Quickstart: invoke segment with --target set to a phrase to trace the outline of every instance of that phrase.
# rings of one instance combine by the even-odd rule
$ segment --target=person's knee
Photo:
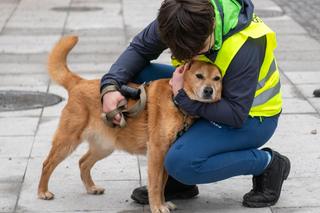
[[[192,185],[196,184],[195,179],[196,176],[195,171],[192,167],[189,159],[185,155],[184,157],[175,153],[176,154],[173,154],[169,152],[166,157],[165,159],[165,163],[164,163],[166,170],[170,176],[183,183],[183,184]]]

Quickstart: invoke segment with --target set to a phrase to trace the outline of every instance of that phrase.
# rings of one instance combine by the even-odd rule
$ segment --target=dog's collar
[[[183,121],[183,127],[177,134],[175,140],[181,136],[190,128],[191,124],[190,125],[187,121],[189,116],[190,117],[184,110],[179,107],[179,103],[176,101],[174,96],[172,96],[172,100],[174,104],[179,110],[183,115],[184,116]]]

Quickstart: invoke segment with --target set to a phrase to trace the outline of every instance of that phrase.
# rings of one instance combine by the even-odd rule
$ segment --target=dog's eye
[[[204,79],[204,76],[203,75],[198,73],[197,75],[196,73],[196,77],[199,79]]]
[[[213,81],[219,81],[221,79],[220,76],[215,76],[213,79]]]

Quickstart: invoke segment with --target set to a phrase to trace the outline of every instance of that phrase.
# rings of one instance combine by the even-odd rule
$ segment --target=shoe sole
[[[264,203],[259,203],[247,201],[244,201],[242,202],[243,206],[251,208],[260,208],[272,206],[276,204],[280,196],[281,190],[279,190],[279,195],[276,197],[278,197],[275,201]],[[286,167],[284,172],[282,181],[280,185],[280,189],[282,189],[283,182],[285,179],[286,181],[288,177],[291,169],[291,165],[290,161],[286,156],[282,156],[286,164]]]

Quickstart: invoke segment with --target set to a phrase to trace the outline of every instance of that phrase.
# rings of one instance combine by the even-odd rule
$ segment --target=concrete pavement
[[[67,99],[66,91],[49,80],[46,68],[46,58],[53,45],[64,34],[75,34],[80,36],[79,43],[70,55],[69,62],[71,69],[87,78],[100,78],[124,49],[133,36],[154,18],[160,5],[161,0],[110,0],[106,1],[98,0],[83,1],[79,0],[0,0],[0,90],[22,90],[47,92],[57,94],[66,99],[62,102],[54,106],[31,110],[6,112],[0,112],[0,212],[105,212],[132,213],[148,212],[148,206],[137,205],[130,198],[131,191],[136,187],[146,183],[146,157],[138,157],[119,152],[97,163],[92,172],[94,180],[101,186],[106,188],[105,194],[99,196],[87,195],[79,177],[78,160],[86,150],[86,144],[84,144],[55,170],[50,183],[50,189],[56,195],[53,201],[37,200],[37,186],[43,162],[50,148],[50,141],[58,122],[60,112]],[[292,162],[292,171],[289,179],[285,182],[280,200],[273,208],[249,209],[241,206],[242,196],[251,188],[251,177],[238,177],[212,184],[200,185],[200,194],[198,198],[186,201],[176,201],[178,212],[269,213],[320,213],[320,98],[313,98],[312,90],[320,87],[320,42],[310,36],[309,32],[287,15],[275,17],[264,17],[264,21],[277,32],[278,46],[276,54],[282,76],[282,90],[284,98],[284,107],[277,132],[267,145],[289,156]],[[269,0],[254,0],[257,11],[270,10],[281,12],[281,8]],[[170,52],[166,52],[156,61],[164,63],[170,63]],[[68,6],[73,10],[65,10]]]

